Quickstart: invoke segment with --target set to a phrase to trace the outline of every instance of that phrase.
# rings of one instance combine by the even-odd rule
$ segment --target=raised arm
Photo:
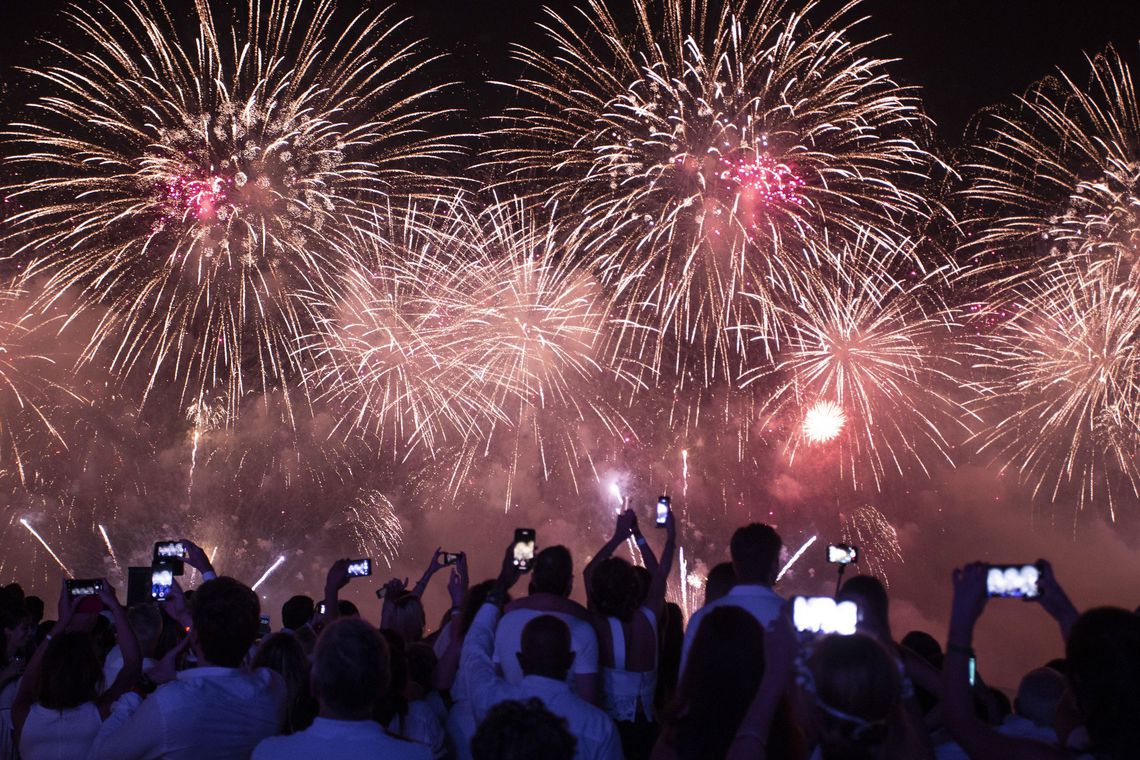
[[[326,579],[324,601],[326,610],[325,615],[328,622],[336,620],[339,616],[339,590],[349,582],[347,571],[350,559],[344,558],[335,561],[328,571]]]
[[[629,537],[637,519],[631,510],[627,510],[617,515],[614,534],[603,546],[584,568],[583,577],[588,605],[590,604],[592,592],[592,577],[597,566],[610,557],[619,545]]]
[[[648,572],[652,575],[656,573],[659,565],[658,560],[651,546],[640,530],[639,522],[634,516],[631,533],[637,545],[645,567]]]
[[[27,665],[17,690],[11,712],[15,745],[19,746],[20,734],[29,714],[40,687],[43,661],[52,639],[68,630],[76,611],[79,601],[67,592],[66,579],[62,579],[58,604],[58,620],[45,639],[36,649]]]
[[[141,651],[135,633],[131,627],[124,607],[119,604],[113,588],[104,580],[100,596],[106,608],[112,611],[114,617],[117,639],[123,658],[123,666],[115,680],[99,698],[96,704],[104,721],[110,715],[112,706],[118,698],[133,688],[138,681],[141,674],[142,658]]]
[[[987,602],[986,589],[987,566],[976,562],[953,572],[954,591],[949,634],[943,669],[944,678],[942,712],[945,726],[972,760],[1005,760],[1014,757],[1024,760],[1062,760],[1069,756],[1060,749],[1037,742],[1002,735],[977,718],[974,713],[968,674],[969,659],[972,655],[972,637],[975,625]]]
[[[660,562],[655,570],[646,599],[646,604],[652,611],[659,621],[664,608],[668,579],[672,568],[676,545],[676,525],[673,512],[670,510],[667,515],[665,526],[666,538]]]
[[[519,578],[519,571],[513,564],[513,547],[508,547],[496,584],[477,613],[463,641],[460,659],[460,669],[469,688],[469,695],[479,720],[498,701],[497,696],[501,691],[503,681],[496,671],[492,658],[494,648],[495,630],[501,607],[509,590]]]
[[[440,562],[440,558],[443,553],[441,547],[437,547],[433,554],[428,566],[420,579],[415,585],[411,592],[414,595],[421,598],[427,587],[431,579],[444,565]]]

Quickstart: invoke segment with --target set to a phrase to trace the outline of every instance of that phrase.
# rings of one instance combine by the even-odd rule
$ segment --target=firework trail
[[[70,570],[51,547],[39,532],[31,525],[27,519],[21,518],[19,521],[21,525],[29,531],[33,537],[37,540],[68,576],[72,575]]]
[[[286,559],[284,555],[280,555],[265,571],[256,582],[252,585],[251,589],[256,591],[259,586],[275,571],[284,563]]]
[[[1139,444],[1136,421],[1140,416],[1140,294],[1126,283],[1128,263],[1122,260],[1094,263],[1072,259],[1058,262],[1015,291],[1022,296],[1019,307],[995,329],[974,342],[976,368],[981,372],[978,405],[989,426],[976,437],[981,452],[991,454],[1033,487],[1033,494],[1054,501],[1063,495],[1076,495],[1079,507],[1098,503],[1106,505],[1113,520],[1121,492],[1137,496],[1140,479],[1135,460]]]
[[[439,87],[420,87],[433,60],[418,43],[401,39],[403,23],[389,8],[342,18],[332,0],[293,3],[255,0],[215,16],[206,0],[195,0],[188,25],[159,0],[131,0],[122,10],[103,2],[71,6],[64,19],[77,38],[72,46],[46,41],[59,62],[30,72],[43,83],[45,94],[27,108],[28,120],[10,125],[6,133],[10,165],[24,178],[6,190],[24,209],[11,218],[28,276],[47,275],[49,301],[72,289],[82,295],[79,309],[107,308],[83,357],[88,361],[105,351],[111,368],[122,376],[137,372],[148,393],[165,382],[181,386],[183,407],[211,395],[224,396],[230,421],[248,391],[264,391],[296,380],[303,360],[296,352],[297,339],[310,331],[312,319],[292,296],[300,290],[322,290],[351,264],[349,232],[374,202],[417,186],[422,167],[451,153],[451,143],[426,136],[423,130],[441,111],[425,104]]]
[[[897,531],[881,512],[874,507],[867,505],[855,509],[852,514],[843,518],[841,529],[842,543],[860,548],[859,561],[863,570],[867,573],[881,578],[884,584],[889,588],[887,565],[891,563],[902,563],[904,559],[898,539]]]
[[[908,272],[906,253],[864,239],[854,245],[844,244],[818,255],[833,258],[826,274],[813,278],[816,286],[802,288],[798,302],[784,316],[789,336],[772,368],[760,367],[744,378],[744,384],[776,378],[778,383],[762,409],[769,419],[790,419],[787,447],[792,460],[805,445],[837,445],[841,474],[857,485],[869,474],[877,490],[890,470],[904,476],[910,464],[928,474],[927,454],[951,464],[947,431],[963,426],[964,411],[948,393],[957,383],[947,370],[956,364],[945,354],[952,335],[936,292],[943,275],[939,270],[912,281],[896,278],[893,272]]]
[[[120,567],[119,561],[116,555],[107,531],[103,524],[99,524],[98,527],[100,533],[108,552],[116,567]]]
[[[1140,112],[1132,71],[1112,47],[1089,61],[1089,78],[1084,86],[1062,71],[1030,88],[1012,108],[984,112],[978,122],[974,161],[962,168],[968,184],[962,194],[968,210],[965,220],[968,244],[966,248],[986,269],[999,268],[1012,281],[1037,278],[1039,267],[1062,258],[1107,262],[1119,257],[1128,263],[1120,274],[1136,278],[1135,260],[1140,247]]]
[[[807,539],[801,546],[790,558],[777,575],[776,579],[777,583],[785,574],[800,558],[806,551],[817,540],[818,536],[814,535]]]
[[[622,25],[613,3],[591,0],[574,16],[549,11],[544,28],[550,48],[516,47],[515,55],[527,68],[520,83],[510,84],[522,102],[504,115],[497,136],[508,143],[491,151],[488,161],[536,198],[572,211],[582,221],[576,230],[602,279],[620,295],[623,316],[614,353],[653,370],[694,371],[702,384],[736,376],[748,344],[738,331],[745,325],[770,334],[793,275],[803,265],[802,245],[828,230],[851,235],[867,230],[880,237],[894,237],[905,219],[928,215],[928,204],[914,188],[927,178],[933,158],[915,142],[926,126],[913,92],[894,83],[856,35],[855,1],[813,27],[804,20],[817,4],[794,10],[783,0],[729,0],[718,4],[680,0],[628,0],[634,29]]]

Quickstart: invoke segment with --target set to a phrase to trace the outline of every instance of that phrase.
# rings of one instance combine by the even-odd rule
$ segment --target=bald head
[[[518,654],[518,659],[524,675],[536,675],[559,680],[566,678],[574,659],[570,630],[566,623],[560,619],[551,615],[542,615],[531,620],[524,627],[521,636],[521,650]]]

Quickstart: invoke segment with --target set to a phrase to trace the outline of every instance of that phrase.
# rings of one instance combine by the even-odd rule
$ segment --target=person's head
[[[422,602],[418,596],[408,591],[397,596],[392,602],[391,613],[389,617],[389,628],[400,635],[407,644],[422,640],[425,626],[425,613]]]
[[[137,604],[129,608],[127,612],[128,623],[137,640],[141,652],[144,657],[154,658],[163,627],[162,614],[153,604]]]
[[[5,645],[3,655],[4,663],[17,654],[25,653],[32,641],[35,627],[31,616],[22,604],[0,608],[0,631],[3,635]]]
[[[521,634],[520,652],[516,655],[524,675],[536,675],[558,680],[565,680],[574,660],[570,630],[566,623],[560,619],[551,615],[541,615],[530,620],[524,627]]]
[[[380,633],[366,622],[358,619],[338,619],[323,629],[315,647],[311,675],[313,693],[320,703],[322,716],[343,720],[366,720],[371,718],[373,707],[379,695],[388,689],[390,677],[388,647]]]
[[[245,657],[258,637],[260,624],[260,605],[257,595],[247,586],[232,578],[224,576],[207,581],[196,589],[190,603],[193,626],[193,642],[200,658],[215,666],[235,668],[240,667]]]
[[[1069,686],[1085,722],[1093,749],[1101,756],[1113,758],[1133,757],[1140,742],[1140,723],[1134,719],[1140,712],[1140,692],[1135,685],[1140,682],[1140,618],[1123,609],[1103,607],[1090,610],[1081,615],[1071,629],[1066,648]]]
[[[730,551],[737,584],[756,584],[770,586],[774,583],[778,570],[779,556],[782,545],[782,541],[774,529],[764,524],[752,523],[737,530],[731,538]]]
[[[302,627],[313,618],[315,606],[313,598],[303,595],[295,595],[287,600],[283,605],[281,611],[282,627],[289,630],[296,630]]]
[[[45,604],[42,598],[33,595],[25,597],[24,606],[31,617],[34,624],[38,625],[43,619],[45,611]]]
[[[724,757],[736,730],[761,681],[764,668],[763,630],[751,614],[736,606],[725,606],[712,609],[703,617],[695,634],[668,719],[674,725],[678,754],[682,757]]]
[[[100,657],[93,637],[89,632],[71,632],[60,633],[48,643],[42,665],[37,701],[43,707],[54,710],[70,709],[95,700],[101,691],[102,679],[102,669]]]
[[[569,731],[565,720],[548,711],[540,700],[533,698],[525,703],[517,701],[504,701],[492,708],[478,727],[471,741],[471,753],[474,760],[529,760],[540,756],[546,760],[572,760],[576,749],[576,739]]]
[[[704,604],[710,604],[725,596],[736,583],[736,575],[732,562],[723,562],[714,566],[709,572],[706,578]]]
[[[915,630],[907,633],[901,640],[901,645],[916,653],[934,667],[940,670],[943,662],[943,653],[940,643],[930,634],[924,631]]]
[[[638,598],[639,588],[632,566],[626,561],[618,557],[609,557],[598,565],[591,578],[591,594],[590,599],[597,613],[605,617],[613,617],[628,623],[639,603]]]
[[[544,549],[535,557],[530,586],[530,592],[549,593],[568,597],[572,591],[573,569],[572,557],[566,546],[556,545]]]
[[[462,601],[459,623],[459,633],[466,634],[478,611],[484,604],[489,593],[497,585],[494,579],[484,581],[469,587]],[[504,603],[508,603],[510,599],[509,593],[504,599]]]
[[[359,610],[355,604],[348,600],[340,599],[337,606],[338,612],[338,616],[341,618],[360,618]]]
[[[282,675],[286,683],[291,700],[308,689],[309,672],[310,666],[302,646],[295,636],[285,632],[277,632],[263,639],[251,661],[251,668],[267,668]]]
[[[901,678],[897,664],[885,647],[877,639],[861,634],[846,636],[834,635],[825,637],[817,643],[807,662],[806,699],[811,708],[812,729],[820,745],[824,760],[874,757],[887,738],[893,716],[900,701]]]
[[[837,596],[837,601],[854,601],[860,610],[860,628],[866,632],[879,638],[885,642],[890,640],[889,612],[889,599],[885,588],[877,578],[867,575],[857,575],[844,582]]]

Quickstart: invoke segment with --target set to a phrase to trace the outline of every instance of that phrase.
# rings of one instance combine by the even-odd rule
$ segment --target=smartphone
[[[262,614],[260,617],[259,628],[259,637],[263,638],[269,635],[271,631],[270,622],[270,616],[266,614]]]
[[[103,579],[68,579],[66,582],[66,587],[69,594],[73,597],[97,596],[103,588]]]
[[[155,601],[160,602],[164,602],[169,598],[172,588],[174,576],[173,568],[171,562],[167,561],[158,561],[153,564],[151,570],[151,598]]]
[[[834,564],[849,564],[858,562],[858,548],[844,544],[827,545],[827,562]]]
[[[318,603],[317,608],[317,612],[319,615],[323,615],[327,614],[327,608],[326,603],[322,601],[322,602]]]
[[[387,586],[382,586],[375,591],[377,599],[384,599],[386,596]]]
[[[347,568],[347,575],[350,577],[364,577],[371,576],[372,572],[372,565],[370,559],[364,558],[350,561]]]
[[[187,558],[187,553],[183,544],[180,540],[168,540],[155,542],[153,559],[155,563],[162,561],[168,563],[174,575],[179,576],[184,574],[183,560]]]
[[[670,509],[671,501],[669,496],[661,496],[657,502],[656,513],[656,523],[657,527],[664,527],[666,523]]]
[[[969,659],[969,665],[968,674],[969,684],[973,687],[976,683],[976,658],[972,655]]]
[[[793,603],[793,616],[795,628],[799,631],[809,633],[850,635],[855,633],[859,617],[857,604],[852,601],[837,602],[833,597],[810,597],[796,596]]]
[[[535,556],[535,543],[536,533],[534,529],[518,528],[515,532],[513,548],[513,561],[516,568],[525,573],[530,570]]]
[[[444,552],[442,555],[442,562],[443,566],[450,566],[456,564],[459,560],[461,556],[461,553],[454,553]]]
[[[988,597],[1006,598],[1035,599],[1041,594],[1038,583],[1040,575],[1040,568],[1035,564],[1025,564],[1023,565],[992,565],[988,567],[986,582],[986,588]]]

